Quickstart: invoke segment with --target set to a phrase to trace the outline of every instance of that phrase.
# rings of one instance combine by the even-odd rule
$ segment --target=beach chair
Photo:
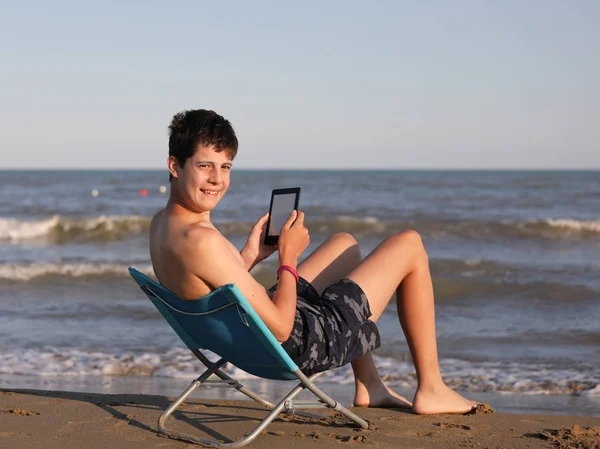
[[[158,420],[158,433],[185,441],[219,447],[241,447],[251,442],[281,413],[297,414],[317,418],[324,417],[297,410],[308,408],[331,408],[345,416],[351,422],[364,429],[368,428],[367,422],[338,403],[315,386],[313,381],[324,373],[318,373],[308,377],[302,373],[234,284],[225,285],[198,300],[184,300],[134,268],[129,268],[129,273],[190,350],[207,368],[164,412]],[[209,383],[234,388],[271,410],[252,432],[237,440],[229,443],[216,441],[166,429],[165,424],[167,419],[197,387]],[[274,405],[247,389],[220,369],[227,362],[255,376],[268,379],[300,381],[278,404]],[[302,401],[293,399],[306,388],[319,399]],[[213,363],[202,353],[202,349],[209,350],[222,358]],[[208,378],[213,375],[217,376],[216,381]]]

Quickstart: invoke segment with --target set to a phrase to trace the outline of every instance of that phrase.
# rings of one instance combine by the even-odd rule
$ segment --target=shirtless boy
[[[350,363],[355,377],[355,406],[412,408],[417,414],[458,413],[471,411],[478,403],[464,398],[445,385],[439,369],[436,341],[433,289],[426,252],[418,232],[408,231],[390,236],[362,261],[356,240],[349,233],[334,234],[298,265],[298,260],[309,243],[309,233],[304,224],[304,212],[293,212],[282,229],[277,247],[266,247],[263,243],[267,214],[258,219],[240,252],[211,223],[210,214],[228,189],[232,164],[239,143],[230,122],[212,111],[194,110],[175,114],[170,127],[168,167],[170,174],[170,194],[166,207],[153,218],[150,229],[150,251],[154,270],[161,284],[186,300],[199,299],[224,284],[235,283],[296,364],[307,374]],[[379,334],[375,324],[392,297],[396,298],[400,324],[406,336],[418,379],[418,386],[412,403],[390,390],[382,381],[374,364],[370,351],[379,346]],[[289,267],[280,271],[278,284],[268,292],[248,271],[277,250],[280,263]]]

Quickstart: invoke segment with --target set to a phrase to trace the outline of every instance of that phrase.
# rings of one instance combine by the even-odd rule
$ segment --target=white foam
[[[150,217],[133,215],[123,216],[104,216],[81,218],[69,218],[55,215],[51,217],[38,220],[21,220],[13,218],[0,218],[0,240],[19,241],[23,240],[48,238],[54,234],[87,234],[93,232],[110,234],[116,231],[127,232],[141,232],[149,227]]]
[[[50,276],[80,277],[106,275],[125,276],[129,275],[127,270],[129,265],[125,264],[105,263],[78,263],[74,264],[64,263],[24,263],[20,264],[0,264],[0,279],[23,282],[27,282],[39,277]],[[138,270],[148,275],[153,275],[153,271],[150,264],[135,266]]]
[[[596,397],[600,397],[600,384],[599,384],[594,387],[581,392],[581,394],[585,396]]]
[[[552,227],[559,228],[581,232],[600,232],[600,220],[581,221],[577,220],[567,219],[549,219],[545,221],[545,222]]]
[[[15,241],[27,239],[33,239],[43,237],[47,235],[60,224],[60,216],[56,215],[50,218],[36,221],[24,221],[12,218],[4,219],[0,219],[0,240],[8,240]]]
[[[185,348],[172,349],[161,353],[150,353],[86,351],[79,349],[46,347],[41,349],[19,350],[0,347],[0,374],[25,375],[44,377],[107,376],[147,376],[190,379],[196,377],[202,369],[200,362]],[[512,394],[539,394],[600,396],[600,367],[563,368],[550,365],[496,362],[468,362],[463,360],[445,359],[440,362],[443,375],[447,384],[456,390],[479,392],[498,392]],[[390,385],[405,388],[416,388],[416,378],[412,363],[389,358],[374,356],[375,362],[383,379]],[[348,365],[327,373],[324,380],[338,384],[351,384],[353,380],[352,368]],[[227,364],[223,371],[238,379],[254,379],[256,377]],[[217,356],[208,354],[213,361]]]

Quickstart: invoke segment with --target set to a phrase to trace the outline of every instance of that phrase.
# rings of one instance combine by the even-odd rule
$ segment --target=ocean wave
[[[553,228],[557,228],[577,232],[581,232],[600,233],[600,220],[582,221],[567,219],[549,219],[545,221],[549,226]]]
[[[41,263],[20,263],[0,264],[0,280],[19,282],[27,282],[50,277],[78,278],[109,277],[124,277],[129,276],[128,269],[130,265],[148,276],[155,277],[151,263],[84,263],[75,263],[43,262]],[[275,273],[277,266],[275,263],[264,262],[264,265],[258,266],[253,269],[252,273],[259,282],[264,281],[271,284],[274,282]]]
[[[102,263],[32,263],[28,264],[4,264],[0,265],[0,279],[5,280],[21,282],[26,282],[41,278],[52,276],[76,278],[107,276],[128,276],[128,264]],[[148,275],[153,275],[153,270],[151,264],[145,264],[141,265],[136,265],[136,269],[143,272]]]
[[[493,221],[453,220],[430,218],[406,219],[395,221],[384,220],[374,217],[361,218],[350,216],[336,216],[331,219],[323,220],[307,220],[307,225],[311,232],[329,234],[337,232],[348,232],[360,236],[379,235],[384,236],[408,229],[414,229],[426,236],[453,236],[473,238],[478,237],[491,238],[495,237],[528,238],[569,238],[576,237],[583,238],[590,237],[595,238],[600,231],[600,220],[550,219],[523,221],[513,221],[509,220]]]
[[[498,221],[488,222],[468,220],[444,220],[431,217],[414,219],[386,220],[375,217],[358,217],[347,215],[339,215],[329,218],[308,219],[306,223],[311,233],[319,235],[329,235],[339,232],[350,232],[358,238],[371,236],[380,238],[408,229],[415,229],[427,237],[456,236],[470,238],[541,238],[545,239],[570,238],[596,238],[600,232],[600,220],[578,220],[563,218],[526,221]],[[49,218],[29,221],[12,218],[0,218],[0,241],[18,242],[28,240],[43,240],[61,244],[76,242],[96,241],[101,242],[117,241],[146,234],[149,228],[151,217],[133,215],[125,216],[103,216],[84,218],[73,218],[56,215]],[[214,224],[227,237],[236,237],[248,235],[254,224],[253,222],[220,221]]]
[[[103,216],[83,218],[74,218],[55,215],[48,218],[36,220],[23,220],[12,218],[0,218],[0,241],[6,241],[17,242],[27,240],[45,240],[57,243],[65,243],[81,241],[115,241],[148,232],[151,217],[131,215],[127,216]],[[342,215],[330,219],[309,221],[309,225],[317,232],[325,233],[346,232],[365,232],[369,234],[383,233],[391,227],[397,227],[398,223],[387,223],[374,217],[358,218]],[[243,222],[221,221],[215,223],[218,228],[224,235],[233,236],[248,235],[255,222]]]
[[[146,376],[194,379],[202,365],[190,352],[182,348],[172,349],[162,353],[142,352],[113,353],[75,349],[47,347],[42,349],[16,350],[4,350],[0,352],[0,374],[23,375],[43,377],[106,376]],[[600,396],[600,368],[587,365],[569,368],[558,367],[545,364],[493,362],[471,362],[453,359],[440,360],[441,369],[447,384],[456,390],[474,392],[501,392],[508,393]],[[375,362],[384,381],[390,385],[416,389],[416,378],[412,363],[391,358],[374,356]],[[341,384],[350,384],[354,381],[351,366],[346,366],[326,373],[325,381]],[[256,378],[232,365],[226,365],[224,371],[238,380]],[[214,354],[208,357],[214,359]]]
[[[546,240],[565,239],[580,239],[597,238],[600,231],[600,220],[590,221],[570,219],[550,219],[517,221],[511,220],[489,221],[475,221],[463,220],[441,221],[427,219],[413,222],[414,228],[426,236],[453,236],[471,238],[482,238],[491,240],[495,238],[502,239],[542,239]]]
[[[58,243],[65,243],[73,241],[79,241],[100,240],[105,241],[120,240],[129,236],[142,233],[148,231],[151,219],[150,217],[132,215],[126,216],[102,216],[86,218],[72,218],[55,215],[48,218],[30,221],[11,218],[0,218],[0,240],[15,242],[26,240],[48,240]]]
[[[63,262],[46,262],[14,263],[0,264],[0,280],[26,282],[38,279],[52,277],[80,278],[89,277],[115,277],[128,276],[128,267],[132,266],[148,275],[154,276],[152,264],[148,261],[143,263],[136,262],[126,263],[101,263],[81,262],[77,263]],[[431,260],[432,269],[442,275],[458,276],[460,278],[470,278],[476,276],[499,274],[503,275],[512,268],[507,266],[490,262],[474,260]],[[275,281],[275,274],[278,265],[275,260],[265,262],[253,268],[252,273],[259,283],[266,285],[272,285]]]
[[[597,286],[588,282],[581,286],[581,273],[577,270],[572,272],[564,268],[548,271],[531,270],[522,266],[475,259],[461,260],[431,259],[430,265],[436,284],[436,293],[440,301],[450,302],[454,297],[461,298],[468,291],[470,296],[480,294],[487,297],[491,287],[500,296],[504,293],[508,295],[514,293],[515,286],[529,285],[527,292],[534,294],[537,292],[549,302],[555,295],[568,297],[587,298],[595,295]],[[72,262],[68,261],[0,263],[0,282],[48,282],[51,278],[76,279],[86,279],[92,281],[105,282],[128,276],[128,268],[131,266],[148,275],[153,277],[154,273],[150,260],[126,261],[117,262]],[[252,275],[262,285],[269,287],[276,282],[277,258],[267,260],[252,269]]]

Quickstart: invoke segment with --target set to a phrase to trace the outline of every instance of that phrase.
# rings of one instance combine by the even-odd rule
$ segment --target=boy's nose
[[[218,184],[221,180],[221,174],[219,170],[213,170],[209,179],[209,182],[211,182],[215,184]]]

